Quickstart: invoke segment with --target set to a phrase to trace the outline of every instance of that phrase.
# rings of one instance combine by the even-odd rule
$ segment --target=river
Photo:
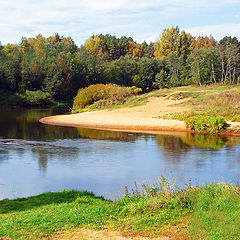
[[[10,109],[2,108],[0,112],[0,199],[24,197],[48,191],[60,191],[64,189],[71,189],[92,191],[97,195],[101,195],[108,199],[114,200],[123,196],[125,185],[132,189],[135,181],[138,185],[145,184],[154,184],[159,177],[163,176],[183,187],[191,180],[193,185],[200,185],[215,181],[222,181],[238,183],[240,179],[240,137],[212,136],[204,136],[185,133],[171,133],[147,134],[120,132],[79,128],[52,126],[42,124],[37,121],[42,117],[66,112],[67,108],[43,109]]]

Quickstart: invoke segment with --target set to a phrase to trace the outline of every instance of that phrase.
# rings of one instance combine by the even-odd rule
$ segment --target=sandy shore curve
[[[52,125],[66,126],[77,127],[83,127],[99,129],[120,130],[124,130],[141,132],[154,131],[191,131],[187,129],[183,121],[164,119],[158,117],[170,113],[181,112],[189,109],[185,107],[176,106],[176,101],[171,100],[167,100],[162,97],[152,97],[147,104],[135,107],[122,108],[111,110],[104,110],[74,114],[59,115],[46,117],[39,119],[41,123]]]
[[[40,119],[41,123],[52,125],[66,126],[77,127],[83,127],[100,129],[119,130],[155,131],[161,131],[165,130],[174,131],[189,131],[185,126],[184,121],[160,119],[148,117],[144,118],[145,117],[131,116],[126,116],[118,114],[114,114],[111,112],[107,112],[91,112],[75,114],[50,116]]]
[[[191,132],[191,130],[186,128],[185,123],[182,121],[160,118],[167,114],[171,114],[191,110],[190,108],[179,104],[186,100],[173,100],[162,97],[151,97],[149,102],[143,105],[134,107],[128,107],[111,110],[104,110],[74,114],[57,115],[53,116],[45,117],[39,120],[41,123],[45,124],[63,126],[80,127],[96,129],[102,129],[119,131],[142,132],[154,133],[162,131],[187,132]],[[240,130],[240,122],[228,122],[229,126],[230,124],[229,131],[222,134],[231,135],[240,135],[239,128]]]

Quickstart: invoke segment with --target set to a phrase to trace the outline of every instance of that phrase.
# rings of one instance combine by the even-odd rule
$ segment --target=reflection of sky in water
[[[40,124],[36,121],[32,122],[32,117],[36,119],[35,114],[39,114],[36,110],[30,111],[12,113],[10,120],[6,120],[8,128],[0,127],[0,165],[0,199],[7,198],[13,198],[41,193],[45,191],[58,191],[64,188],[69,189],[88,190],[105,197],[114,199],[123,195],[126,184],[130,190],[135,181],[139,184],[146,183],[151,184],[156,182],[158,177],[162,175],[170,179],[175,179],[178,185],[182,187],[191,179],[194,184],[203,184],[213,181],[239,182],[240,176],[240,148],[237,144],[240,138],[200,137],[187,136],[175,137],[168,135],[152,135],[136,134],[72,128],[48,126]],[[16,116],[20,115],[21,119],[16,121]],[[211,147],[219,148],[206,148],[206,143]],[[25,127],[27,118],[29,127]]]
[[[4,151],[0,151],[0,186],[1,198],[23,196],[40,193],[44,191],[58,191],[64,188],[71,189],[85,190],[86,189],[94,192],[99,195],[103,195],[108,198],[116,198],[122,195],[124,191],[124,186],[132,186],[135,181],[140,184],[145,183],[154,183],[162,175],[170,179],[175,179],[178,184],[182,187],[191,179],[194,184],[202,184],[213,181],[218,181],[237,182],[240,176],[240,155],[239,146],[232,147],[228,149],[224,147],[220,150],[204,149],[197,147],[186,147],[177,151],[168,151],[162,146],[156,143],[154,135],[147,138],[144,135],[134,142],[122,142],[105,140],[75,139],[58,140],[51,142],[34,142],[28,141],[23,145],[16,146],[12,149],[8,146]]]

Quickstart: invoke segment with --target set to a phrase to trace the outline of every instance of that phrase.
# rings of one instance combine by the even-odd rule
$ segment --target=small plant
[[[226,129],[228,125],[224,118],[220,116],[215,116],[201,115],[197,115],[187,118],[185,121],[186,127],[187,127],[194,131],[199,133],[210,132],[211,134],[215,133],[219,133],[222,130]]]

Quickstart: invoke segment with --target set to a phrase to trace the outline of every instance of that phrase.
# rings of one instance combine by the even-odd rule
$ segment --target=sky
[[[46,37],[59,33],[60,36],[68,37],[72,37],[75,42],[78,46],[85,43],[90,36],[102,33],[114,35],[118,37],[124,36],[131,37],[136,41],[140,43],[145,40],[148,42],[155,42],[165,28],[179,25],[180,29],[190,33],[194,36],[203,35],[203,36],[212,34],[218,41],[225,36],[236,36],[240,41],[240,0],[0,0],[0,42],[4,45],[8,43],[19,43],[22,37],[34,37],[40,33]]]

